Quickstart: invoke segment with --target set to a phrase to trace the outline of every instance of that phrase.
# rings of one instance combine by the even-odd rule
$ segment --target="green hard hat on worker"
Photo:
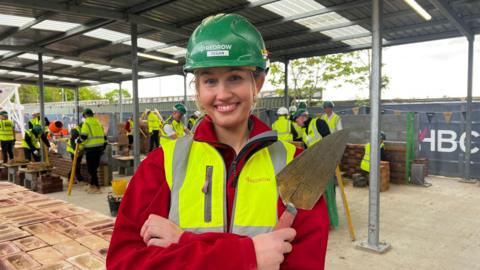
[[[178,103],[174,105],[174,110],[179,112],[183,115],[184,114],[186,114],[186,108],[183,104],[179,103]]]
[[[267,58],[268,54],[262,37],[258,30],[244,17],[236,14],[220,14],[204,19],[199,27],[194,31],[189,40],[187,48],[186,63],[184,66],[184,72],[192,72],[197,69],[203,68],[222,67],[234,67],[251,66],[263,70],[267,70]]]

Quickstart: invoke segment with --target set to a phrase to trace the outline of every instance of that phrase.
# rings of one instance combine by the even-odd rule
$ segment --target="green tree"
[[[105,98],[109,100],[110,103],[114,103],[118,101],[119,97],[120,90],[119,89],[115,89],[111,91],[106,93],[105,94]],[[121,89],[122,97],[123,98],[130,98],[131,96],[128,90],[124,89]]]
[[[70,101],[74,100],[74,89],[63,88],[63,93],[64,97],[62,97],[62,88],[50,87],[45,87],[44,92],[45,102],[59,102],[65,100],[66,101]],[[19,96],[21,104],[32,103],[39,103],[39,91],[38,86],[34,85],[21,85],[19,88]],[[91,87],[80,87],[79,92],[80,100],[96,100],[104,98],[99,91],[95,88]]]
[[[291,60],[289,64],[289,95],[294,100],[303,99],[307,100],[307,104],[311,104],[313,99],[321,99],[324,91],[327,89],[337,89],[347,84],[356,86],[359,89],[368,89],[369,85],[370,63],[370,58],[369,51],[356,51],[354,52]],[[270,76],[269,81],[274,87],[278,87],[277,94],[283,94],[285,89],[279,88],[284,86],[284,81],[285,77],[283,64],[279,63],[273,63],[270,68]],[[383,79],[382,87],[387,88],[389,81],[389,77],[384,74]]]

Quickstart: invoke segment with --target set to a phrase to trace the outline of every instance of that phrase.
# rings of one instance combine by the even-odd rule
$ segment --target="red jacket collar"
[[[194,136],[194,140],[198,141],[202,141],[212,143],[219,142],[214,129],[214,125],[210,117],[208,115],[201,119],[196,128]],[[268,126],[257,117],[254,115],[250,115],[249,120],[250,129],[251,131],[249,135],[249,139],[265,132],[271,131],[270,127]]]

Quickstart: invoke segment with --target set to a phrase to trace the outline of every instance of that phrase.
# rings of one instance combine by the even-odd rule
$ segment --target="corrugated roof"
[[[37,51],[44,53],[45,80],[47,84],[68,86],[129,80],[131,71],[130,23],[138,23],[138,51],[180,60],[176,65],[147,59],[143,57],[139,58],[139,77],[151,77],[157,75],[180,74],[189,35],[206,16],[224,12],[235,12],[248,18],[262,33],[273,60],[280,60],[356,50],[371,47],[371,0],[223,0],[210,1],[200,0],[86,0],[82,1],[68,0],[35,1],[27,0],[0,0],[0,76],[0,80],[35,81],[34,74],[37,68]],[[462,34],[452,21],[434,5],[437,0],[416,0],[432,17],[432,21],[426,21],[401,0],[384,2],[384,44],[391,45],[462,36]],[[480,1],[464,0],[453,0],[447,1],[447,9],[462,22],[467,30],[475,34],[480,33]],[[20,76],[18,72],[31,74]]]

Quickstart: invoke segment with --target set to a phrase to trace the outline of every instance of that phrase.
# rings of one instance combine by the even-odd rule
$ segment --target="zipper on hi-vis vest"
[[[206,166],[206,173],[204,187],[203,185],[202,191],[204,194],[204,222],[208,222],[207,223],[211,222],[212,218],[212,182],[213,166]]]

